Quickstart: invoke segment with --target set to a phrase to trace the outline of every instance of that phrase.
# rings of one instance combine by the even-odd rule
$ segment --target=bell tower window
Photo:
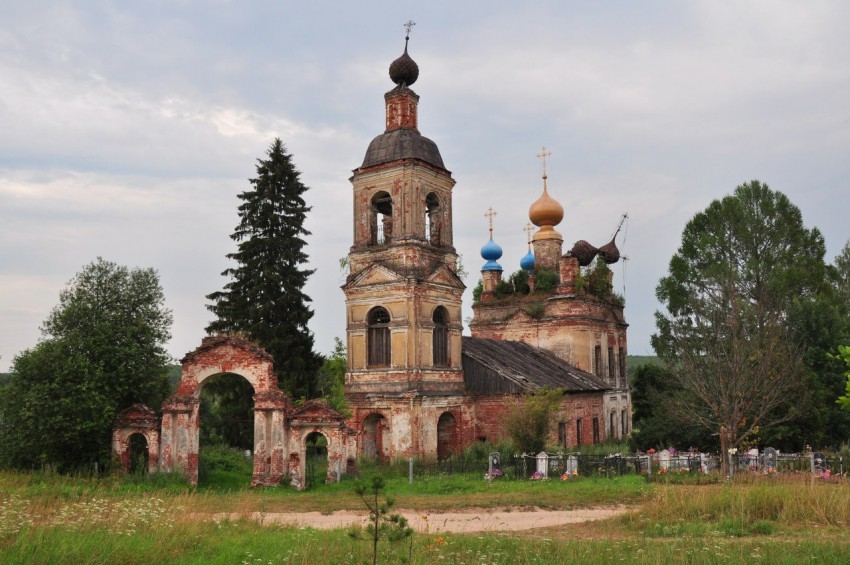
[[[434,311],[432,320],[434,324],[433,337],[433,362],[434,366],[447,367],[449,364],[449,341],[448,314],[445,307],[439,306]]]
[[[391,351],[390,328],[389,329],[390,317],[388,311],[381,307],[376,307],[369,311],[367,320],[368,328],[367,344],[368,348],[368,354],[367,365],[370,367],[389,367],[391,362]]]
[[[370,235],[370,245],[380,245],[391,241],[393,230],[393,205],[391,196],[386,191],[380,191],[374,195],[371,200],[369,221]]]
[[[429,193],[425,200],[425,238],[431,245],[439,247],[441,245],[442,213],[438,196],[434,193]]]

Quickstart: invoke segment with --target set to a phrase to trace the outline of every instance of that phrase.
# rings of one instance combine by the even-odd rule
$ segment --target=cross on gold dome
[[[527,236],[527,241],[530,251],[531,238],[531,234],[534,230],[534,228],[532,224],[528,222],[524,228],[522,228],[522,231],[526,232]]]
[[[489,207],[487,211],[484,215],[484,216],[488,218],[489,222],[489,226],[490,236],[492,240],[493,224],[493,219],[497,214],[498,213],[491,208],[493,207]]]
[[[542,158],[543,164],[543,176],[544,180],[547,176],[546,167],[546,158],[552,155],[551,151],[547,151],[545,146],[541,146],[541,153],[535,155],[539,158]]]

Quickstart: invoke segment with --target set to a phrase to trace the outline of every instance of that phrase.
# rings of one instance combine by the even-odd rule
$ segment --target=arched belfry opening
[[[385,191],[379,191],[371,199],[369,224],[371,245],[381,245],[386,243],[390,243],[393,235],[393,203],[391,195]]]
[[[431,192],[427,195],[425,201],[425,238],[430,244],[436,247],[441,246],[441,239],[443,224],[442,220],[443,216],[439,198],[436,193]]]

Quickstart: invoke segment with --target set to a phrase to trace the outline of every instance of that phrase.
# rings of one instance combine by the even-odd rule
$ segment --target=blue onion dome
[[[502,257],[503,251],[501,247],[491,239],[481,248],[481,257],[487,261],[481,270],[496,270],[501,271],[503,270],[497,261],[498,259]]]
[[[535,266],[535,257],[530,249],[524,257],[520,261],[520,265],[522,269],[530,273],[534,270]]]

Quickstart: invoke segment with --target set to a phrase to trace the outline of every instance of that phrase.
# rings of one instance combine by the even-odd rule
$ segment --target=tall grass
[[[813,481],[797,477],[773,477],[769,479],[756,477],[748,480],[739,480],[730,484],[702,485],[670,485],[657,488],[646,495],[646,502],[641,509],[622,518],[624,522],[636,527],[656,532],[678,533],[707,531],[716,526],[733,525],[742,533],[770,533],[780,527],[789,529],[821,526],[844,527],[850,526],[850,486],[843,482]],[[689,524],[699,524],[704,528],[689,528]]]

